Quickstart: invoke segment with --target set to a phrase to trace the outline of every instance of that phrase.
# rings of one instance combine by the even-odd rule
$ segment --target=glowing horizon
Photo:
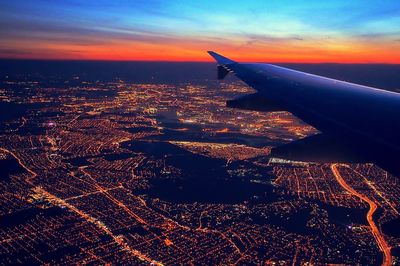
[[[245,1],[162,1],[87,1],[83,3],[73,0],[57,3],[47,0],[7,1],[0,2],[0,58],[35,59],[154,61],[213,61],[205,51],[214,50],[239,61],[315,63],[400,63],[400,3],[396,1],[385,1],[378,4],[374,1],[253,1],[249,3]]]

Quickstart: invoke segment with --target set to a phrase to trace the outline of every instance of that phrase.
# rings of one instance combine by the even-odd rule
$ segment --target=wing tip
[[[208,51],[206,52],[216,60],[218,64],[223,65],[231,64],[236,63],[236,62],[215,52],[213,51]]]

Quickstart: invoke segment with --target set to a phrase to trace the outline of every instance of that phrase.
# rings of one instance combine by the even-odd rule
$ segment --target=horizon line
[[[207,60],[146,60],[124,59],[79,59],[75,58],[71,59],[55,58],[14,58],[0,57],[0,61],[22,61],[53,62],[114,62],[128,62],[135,63],[133,62],[142,63],[212,63],[217,64],[213,59]],[[353,65],[400,65],[400,63],[382,62],[334,62],[330,61],[310,62],[303,62],[283,61],[277,62],[279,61],[238,61],[238,63],[254,63],[277,64],[330,64]]]

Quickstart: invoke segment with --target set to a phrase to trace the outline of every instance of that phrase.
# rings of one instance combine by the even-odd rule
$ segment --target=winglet
[[[236,63],[236,62],[225,57],[219,54],[212,51],[208,51],[209,54],[216,60],[219,65],[226,65]]]
[[[212,51],[208,51],[209,54],[217,61],[218,65],[218,79],[221,80],[230,72],[229,65],[236,63],[236,62],[218,54]]]

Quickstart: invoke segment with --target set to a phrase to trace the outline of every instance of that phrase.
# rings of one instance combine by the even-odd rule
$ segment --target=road
[[[338,166],[346,166],[344,165],[336,164],[332,164],[331,169],[335,177],[340,185],[347,191],[351,194],[357,197],[369,204],[369,210],[367,214],[367,220],[370,227],[371,232],[376,240],[378,245],[384,256],[382,266],[388,266],[392,265],[391,247],[386,241],[376,225],[373,219],[374,214],[377,209],[377,204],[366,196],[356,191],[348,185],[341,175],[338,169]]]
[[[100,221],[94,218],[72,205],[68,203],[64,200],[50,193],[42,188],[40,188],[40,192],[44,195],[49,199],[57,203],[59,206],[63,206],[76,213],[82,218],[88,222],[91,223],[103,231],[108,235],[119,245],[125,250],[141,260],[148,262],[151,265],[163,265],[162,263],[150,258],[146,255],[137,250],[132,248],[125,242],[123,237],[116,235],[106,226]],[[16,154],[11,151],[4,148],[0,148],[0,151],[7,153],[14,157],[19,163],[22,167],[32,175],[31,178],[34,178],[38,175],[34,171],[27,167],[24,163]],[[101,188],[100,192],[104,193],[108,193],[108,191]],[[24,180],[33,186],[34,184],[28,179]]]

